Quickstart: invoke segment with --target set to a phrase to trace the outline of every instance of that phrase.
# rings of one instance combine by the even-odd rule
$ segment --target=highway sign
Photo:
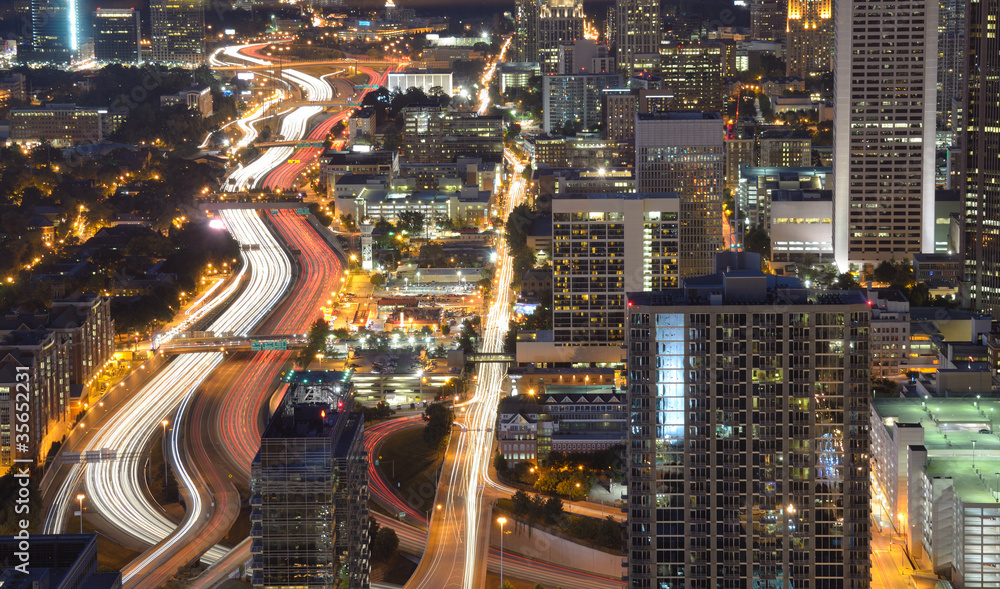
[[[251,351],[258,351],[281,350],[287,350],[287,341],[283,340],[273,341],[269,341],[251,340]]]
[[[302,215],[309,215],[310,213],[309,209],[307,208],[297,208],[296,213]]]

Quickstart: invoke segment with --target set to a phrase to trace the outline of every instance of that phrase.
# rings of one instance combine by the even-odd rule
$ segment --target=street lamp
[[[83,510],[82,503],[86,496],[83,494],[78,494],[76,497],[79,503],[80,523],[80,534],[83,534]]]
[[[168,485],[168,478],[167,471],[168,467],[167,463],[166,440],[166,429],[169,423],[168,419],[164,419],[161,421],[163,440],[163,449],[164,473],[164,493]]]
[[[507,522],[507,519],[501,515],[497,520],[500,525],[501,529],[500,548],[500,586],[503,587],[503,546],[504,526]]]

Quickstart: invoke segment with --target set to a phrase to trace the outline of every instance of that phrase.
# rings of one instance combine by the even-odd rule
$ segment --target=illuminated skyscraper
[[[68,63],[79,49],[80,41],[78,0],[22,0],[18,6],[20,22],[25,26],[18,51],[22,61],[53,63]]]
[[[628,431],[628,587],[647,589],[678,588],[867,589],[871,583],[869,515],[869,306],[861,291],[809,292],[794,279],[763,274],[759,254],[727,253],[718,255],[716,273],[686,281],[682,288],[646,293],[629,293],[627,303],[627,404],[631,412]]]
[[[966,42],[966,16],[967,4],[966,0],[940,0],[939,6],[938,37],[938,94],[937,99],[938,121],[938,130],[949,130],[955,133],[953,144],[961,146],[959,142],[962,129],[962,103],[965,97],[966,57],[967,53]]]
[[[539,58],[543,75],[559,73],[559,45],[568,45],[579,39],[583,39],[584,14],[583,3],[579,0],[547,0],[542,3],[538,17],[538,29],[537,38]]]
[[[787,0],[750,0],[751,36],[754,39],[770,41],[783,41],[785,37],[785,24],[787,12]]]
[[[517,62],[538,62],[539,58],[537,34],[538,30],[538,21],[540,9],[540,0],[517,0],[515,8]]]
[[[832,0],[789,0],[787,16],[786,76],[796,76],[806,80],[809,75],[819,75],[832,71],[833,35]]]
[[[152,61],[160,63],[174,63],[195,66],[201,65],[205,60],[205,27],[204,4],[203,0],[150,0],[150,7],[152,22]]]
[[[658,50],[662,35],[660,21],[660,0],[617,0],[614,18],[614,42],[617,52],[616,56],[619,69],[630,73],[634,63],[633,55],[638,54],[655,54]]]
[[[679,196],[679,245],[678,273],[681,278],[709,274],[714,270],[715,255],[723,247],[722,224],[722,204],[724,167],[722,118],[718,112],[683,111],[676,112],[638,113],[635,130],[637,192],[676,192]]]
[[[997,156],[1000,151],[1000,43],[998,39],[997,23],[1000,18],[1000,0],[972,0],[968,6],[967,77],[967,94],[965,152],[965,249],[966,279],[970,281],[973,309],[998,316],[1000,312],[1000,228],[996,225],[1000,216],[1000,161]]]
[[[94,45],[94,56],[97,61],[105,63],[123,63],[136,64],[140,61],[141,41],[140,14],[138,10],[132,9],[99,9],[93,12],[92,26]]]
[[[851,264],[904,259],[914,253],[934,253],[936,91],[938,0],[921,0],[904,3],[880,3],[863,0],[841,0],[834,7],[835,28],[833,150],[834,187],[834,245],[836,262],[844,271]]]

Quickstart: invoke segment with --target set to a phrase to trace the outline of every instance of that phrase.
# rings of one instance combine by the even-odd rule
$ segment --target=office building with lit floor
[[[368,527],[367,457],[363,447],[364,421],[362,412],[353,412],[353,386],[345,373],[297,371],[289,374],[287,391],[262,436],[260,448],[251,465],[251,577],[254,588],[335,587],[345,577],[348,589],[368,589],[370,573]]]
[[[860,291],[809,291],[796,280],[762,273],[760,255],[730,252],[718,254],[716,274],[683,280],[682,288],[647,293],[628,293],[627,396],[631,414],[628,438],[628,584],[633,589],[744,589],[751,587],[830,589],[858,589],[870,587],[869,539],[869,303]]]
[[[205,38],[205,4],[199,0],[150,0],[150,9],[152,25],[152,61],[156,63],[178,64],[195,68],[206,61]]]
[[[105,63],[138,64],[141,60],[141,27],[139,10],[131,9],[98,9],[93,12],[92,21],[92,27],[95,61]]]
[[[657,290],[676,286],[678,278],[680,200],[676,194],[666,193],[587,193],[583,194],[557,194],[552,197],[553,330],[555,345],[619,347],[625,340],[625,292]]]

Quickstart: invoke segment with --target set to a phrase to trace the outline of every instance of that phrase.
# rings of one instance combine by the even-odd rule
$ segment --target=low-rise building
[[[373,135],[376,127],[376,112],[374,107],[367,106],[354,112],[348,121],[349,125],[350,137],[354,138],[365,135]]]
[[[327,185],[327,196],[331,198],[335,196],[338,179],[349,174],[358,175],[386,175],[389,182],[399,174],[399,161],[398,152],[385,150],[366,152],[339,151],[330,149],[324,151],[319,159],[321,174]]]
[[[213,113],[213,100],[210,87],[203,84],[194,84],[176,94],[170,95],[164,95],[160,97],[160,108],[182,105],[190,109],[196,110],[200,113],[202,117],[210,117]]]
[[[412,87],[420,88],[424,93],[430,93],[432,89],[436,87],[441,89],[445,95],[451,96],[453,92],[453,72],[425,71],[406,71],[404,72],[388,72],[387,89],[391,92],[403,92]]]
[[[764,221],[764,226],[771,238],[771,259],[775,262],[824,263],[833,261],[833,196],[831,190],[785,190],[780,189],[770,191],[769,215]]]
[[[474,112],[453,112],[436,105],[412,105],[403,109],[404,128],[403,133],[403,149],[406,161],[416,163],[452,162],[461,157],[477,157],[487,161],[498,161],[502,159],[504,134],[502,118],[481,116]]]
[[[905,366],[910,354],[910,309],[909,302],[901,291],[893,289],[868,290],[868,298],[871,308],[871,318],[870,322],[871,336],[869,348],[872,356],[871,371],[872,378],[892,378],[900,376],[905,370]]]
[[[500,450],[509,463],[514,464],[523,461],[536,462],[554,452],[566,454],[598,452],[625,443],[627,416],[625,392],[612,385],[550,385],[541,393],[533,389],[517,390],[518,394],[502,399],[498,411],[497,437]]]
[[[50,103],[42,107],[28,107],[11,109],[10,114],[11,120],[10,139],[15,143],[31,145],[47,142],[56,147],[68,147],[84,143],[96,143],[104,140],[114,133],[124,121],[128,111],[102,108],[79,107],[75,104],[69,103],[64,104]]]
[[[352,215],[354,219],[370,218],[375,219],[383,218],[394,223],[398,220],[399,214],[406,211],[423,213],[425,221],[442,221],[449,218],[456,226],[476,226],[484,223],[490,218],[490,193],[476,190],[474,186],[460,192],[420,191],[390,189],[364,190],[355,198],[335,198],[335,214],[340,215]]]

